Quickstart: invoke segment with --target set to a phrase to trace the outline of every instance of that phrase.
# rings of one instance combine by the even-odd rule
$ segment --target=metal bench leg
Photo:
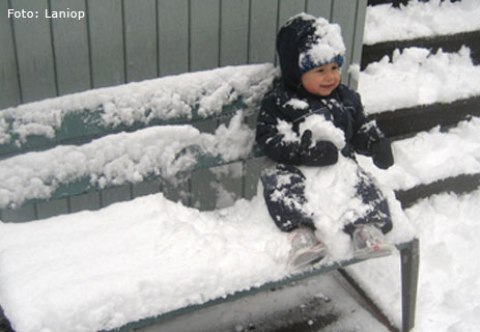
[[[415,319],[415,313],[419,270],[419,239],[414,239],[404,245],[400,250],[401,262],[402,296],[402,332],[408,332],[414,327]]]

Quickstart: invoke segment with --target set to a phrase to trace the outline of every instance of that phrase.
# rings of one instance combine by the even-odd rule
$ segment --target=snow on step
[[[410,1],[407,6],[402,6],[399,8],[395,8],[388,4],[367,7],[366,18],[366,23],[364,35],[364,43],[368,45],[382,42],[400,40],[405,40],[466,32],[480,30],[480,2],[476,0],[464,0],[453,3],[449,1],[432,0],[427,2],[414,1]]]
[[[365,112],[369,114],[436,103],[448,103],[460,99],[480,96],[480,65],[474,66],[470,56],[470,50],[464,47],[456,53],[446,53],[440,50],[434,54],[430,54],[428,49],[411,47],[401,51],[396,50],[393,55],[391,61],[387,55],[380,61],[369,64],[359,75],[359,82],[358,91],[362,97],[362,101],[365,107]]]
[[[480,283],[478,281],[480,266],[477,262],[480,243],[478,236],[480,229],[479,217],[480,213],[480,190],[475,191],[461,196],[445,193],[425,199],[406,210],[406,215],[417,230],[420,241],[420,266],[415,331],[476,331],[480,325],[479,306]],[[374,260],[348,267],[348,271],[397,326],[401,326],[401,315],[399,285],[400,285],[398,257],[393,256],[380,260]]]
[[[464,174],[471,174],[480,173],[480,118],[474,117],[469,120],[460,122],[457,127],[442,133],[438,127],[426,132],[419,133],[415,137],[393,142],[393,148],[395,159],[395,164],[387,170],[381,170],[375,167],[369,158],[359,156],[359,161],[362,166],[374,174],[378,181],[387,187],[394,190],[403,189],[409,189],[421,184],[427,184],[439,180]]]

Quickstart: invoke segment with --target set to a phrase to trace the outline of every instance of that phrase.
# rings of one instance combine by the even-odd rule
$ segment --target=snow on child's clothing
[[[279,31],[277,45],[282,76],[273,89],[264,99],[258,118],[256,140],[269,158],[278,163],[277,167],[265,171],[261,178],[264,190],[264,195],[271,217],[282,231],[290,231],[302,225],[322,231],[324,223],[337,223],[336,229],[352,234],[353,224],[374,223],[385,232],[391,231],[392,226],[388,204],[372,178],[355,162],[354,152],[371,156],[378,167],[387,168],[394,162],[389,143],[374,122],[368,122],[364,114],[359,95],[344,85],[338,85],[329,96],[310,93],[301,83],[305,71],[330,63],[342,64],[339,60],[345,51],[338,25],[330,24],[323,19],[304,14],[300,14],[290,19]],[[333,203],[338,213],[334,216],[321,212],[324,205],[330,208]],[[324,233],[320,235],[323,241],[333,235]]]

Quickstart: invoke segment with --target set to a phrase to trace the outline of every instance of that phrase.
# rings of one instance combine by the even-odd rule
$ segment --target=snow
[[[339,55],[343,56],[345,52],[345,46],[342,38],[340,25],[328,22],[327,20],[321,17],[317,18],[307,14],[299,14],[307,19],[315,19],[313,26],[315,30],[314,34],[319,37],[308,49],[301,53],[299,55],[298,63],[300,68],[304,68],[313,69],[308,65],[312,63],[316,65],[328,63],[337,56]]]
[[[359,75],[358,91],[361,95],[366,114],[372,114],[392,110],[436,103],[448,103],[456,100],[480,95],[480,65],[475,66],[472,62],[469,49],[464,47],[455,53],[447,53],[440,50],[432,55],[427,49],[417,48],[407,48],[402,51],[396,50],[391,60],[387,55],[381,61],[370,64]]]
[[[210,212],[202,212],[165,199],[161,193],[113,205],[96,212],[82,212],[23,224],[0,224],[0,248],[2,267],[0,271],[0,299],[5,312],[17,332],[50,331],[94,331],[118,327],[128,322],[156,315],[188,305],[200,303],[270,281],[278,280],[294,272],[287,268],[289,244],[286,236],[277,230],[271,221],[261,193],[250,201],[240,200],[231,207]],[[308,191],[310,200],[320,200],[318,187],[333,183],[331,204],[348,199],[347,195],[334,194],[352,185],[344,178],[337,175],[339,171],[352,171],[353,162],[345,159],[339,169],[332,168],[320,176],[309,174],[315,181]],[[392,201],[391,205],[397,217],[397,229],[388,235],[392,242],[406,241],[414,235],[397,202]],[[334,211],[335,206],[327,205],[318,214],[315,221],[324,237],[332,238],[334,234],[341,236],[338,222],[324,223],[324,216],[345,211]],[[340,258],[349,258],[352,254],[350,242],[345,234],[332,250],[331,257],[325,260],[324,264]],[[319,169],[311,168],[310,173],[318,173]]]
[[[469,120],[463,121],[456,127],[444,132],[437,127],[427,132],[422,132],[411,138],[393,142],[392,147],[396,164],[386,170],[377,169],[369,157],[358,156],[359,163],[387,188],[395,190],[406,190],[421,184],[426,184],[449,177],[453,177],[462,174],[473,174],[480,173],[480,118],[473,118]]]
[[[0,111],[0,144],[14,143],[21,144],[31,135],[37,135],[53,138],[56,129],[62,126],[63,121],[69,114],[81,112],[91,112],[92,117],[96,116],[95,112],[101,111],[97,125],[106,128],[143,123],[147,124],[154,120],[168,120],[174,118],[184,117],[188,119],[197,116],[204,118],[221,112],[223,106],[240,98],[247,108],[257,104],[262,97],[271,87],[273,80],[278,74],[278,70],[271,64],[259,64],[220,68],[208,71],[190,73],[127,84],[115,87],[102,88],[26,104],[6,109]]]
[[[480,2],[477,0],[464,0],[455,2],[436,0],[431,0],[426,2],[420,1],[409,1],[408,5],[395,8],[387,4],[367,7],[366,18],[366,23],[364,35],[364,44],[369,45],[382,42],[400,40],[407,40],[417,38],[428,37],[480,30]]]
[[[113,205],[95,212],[82,212],[24,224],[0,223],[0,303],[16,331],[91,331],[114,328],[128,322],[190,304],[199,303],[268,281],[277,280],[291,273],[285,266],[289,246],[285,235],[278,231],[270,219],[260,194],[249,201],[239,200],[232,206],[211,212],[203,212],[169,201],[161,193]],[[420,276],[415,331],[476,331],[480,325],[480,285],[477,277],[480,272],[475,255],[480,249],[479,234],[480,190],[462,196],[443,194],[426,199],[403,212],[393,197],[392,189],[403,189],[455,175],[478,173],[480,168],[480,119],[473,118],[446,132],[436,129],[393,144],[396,164],[388,170],[379,170],[366,157],[359,157],[360,165],[375,175],[379,184],[387,193],[395,221],[394,230],[387,237],[393,242],[405,241],[415,232],[420,238]],[[64,165],[59,175],[69,179],[90,173],[99,185],[119,181],[139,181],[151,171],[174,175],[187,168],[193,159],[193,151],[175,162],[161,147],[175,155],[188,144],[178,137],[184,135],[209,151],[232,159],[246,152],[252,135],[243,125],[239,114],[228,126],[220,127],[215,134],[202,134],[187,125],[152,129],[133,134],[115,135],[115,145],[107,137],[103,143],[111,149],[94,156],[95,144],[53,152]],[[442,52],[431,54],[419,49],[408,49],[393,56],[392,63],[385,59],[360,73],[360,91],[368,113],[438,102],[447,102],[480,94],[478,66],[473,66],[466,49],[450,54]],[[110,125],[135,121],[150,121],[145,112],[135,115],[131,112],[138,101],[161,105],[173,104],[165,108],[176,114],[192,115],[191,100],[199,100],[199,112],[207,117],[207,109],[219,110],[221,104],[232,100],[228,86],[249,87],[249,77],[236,77],[223,84],[207,87],[208,93],[178,90],[185,84],[193,90],[196,86],[192,75],[169,78],[163,82],[131,84],[139,92],[128,100],[120,87],[104,89],[2,111],[2,114],[22,114],[16,119],[21,140],[34,132],[49,136],[61,123],[63,116],[58,110],[71,103],[74,109],[102,104],[106,111],[104,121]],[[368,8],[366,36],[377,30],[383,37],[401,38],[395,32],[434,30],[435,34],[453,31],[465,21],[462,31],[478,28],[478,19],[471,20],[469,15],[478,17],[478,1],[465,1],[453,3],[433,1],[409,5],[399,10],[378,6],[378,12]],[[348,269],[396,325],[400,325],[399,256],[395,255],[354,265]],[[27,159],[1,162],[0,182],[18,181],[17,186],[34,185],[29,190],[36,196],[53,189],[43,186],[41,177],[51,179],[52,174],[46,165],[49,157],[43,152],[29,154]],[[343,211],[320,211],[312,207],[318,213],[316,223],[332,250],[332,259],[351,255],[349,242],[327,218]],[[319,182],[311,182],[308,192],[311,201],[339,197],[336,189],[326,193],[316,189],[329,181],[339,190],[345,178],[313,174],[319,170],[311,169],[306,171]],[[37,166],[35,175],[26,172],[24,178],[15,180],[8,169],[23,163]],[[169,101],[151,97],[153,91],[173,86]],[[139,160],[136,149],[146,149],[155,161]],[[252,68],[272,77],[274,68],[261,66]],[[208,75],[222,74],[220,70],[202,73],[204,81],[217,81]],[[238,137],[241,142],[232,155],[226,150]],[[272,81],[260,79],[257,92],[263,91]],[[394,32],[380,28],[380,22],[387,22],[396,27]],[[22,192],[11,201],[19,202],[31,193]],[[43,124],[37,128],[31,125],[30,115]],[[342,170],[348,172],[351,165],[340,160]],[[132,147],[130,137],[144,143]],[[244,91],[252,100],[260,94]],[[437,17],[447,30],[439,31]],[[4,129],[9,119],[1,118],[0,123]],[[216,135],[229,138],[220,144]],[[155,138],[158,153],[149,142]],[[80,166],[85,168],[79,173],[73,170]],[[13,138],[0,135],[5,142]],[[159,116],[168,120],[168,112]],[[226,79],[233,73],[227,68]],[[328,236],[336,234],[338,241]]]
[[[175,183],[177,175],[192,168],[197,161],[196,154],[200,152],[215,157],[219,157],[226,162],[236,160],[249,154],[253,145],[254,133],[244,122],[244,114],[239,112],[231,120],[229,126],[223,125],[219,126],[214,134],[202,133],[197,129],[189,125],[165,126],[157,126],[130,133],[124,133],[109,135],[80,146],[60,146],[46,151],[29,153],[2,160],[0,164],[0,208],[13,207],[27,200],[47,198],[65,183],[71,183],[87,179],[91,185],[101,188],[129,183],[139,183],[149,176],[160,175],[164,179]]]

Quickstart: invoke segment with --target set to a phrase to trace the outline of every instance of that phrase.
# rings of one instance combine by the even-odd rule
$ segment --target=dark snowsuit
[[[327,166],[336,164],[340,153],[346,157],[354,159],[354,152],[371,156],[378,167],[387,168],[394,162],[389,143],[374,122],[367,122],[363,110],[359,95],[341,83],[328,97],[320,97],[309,93],[300,85],[302,72],[298,64],[299,53],[307,48],[312,22],[303,18],[298,18],[281,28],[277,40],[277,50],[279,57],[282,76],[273,89],[263,100],[257,123],[256,140],[267,156],[277,163],[277,167],[263,172],[261,179],[264,189],[264,195],[270,215],[277,225],[283,231],[290,231],[302,224],[314,228],[312,217],[304,213],[301,207],[307,201],[304,193],[305,185],[305,177],[297,166]],[[392,225],[387,202],[370,177],[358,167],[359,182],[355,187],[358,195],[364,203],[372,206],[371,212],[350,224],[345,226],[345,231],[351,234],[354,228],[352,224],[374,222],[385,232],[391,231]],[[343,132],[345,137],[345,146],[340,152],[332,142],[325,140],[312,144],[311,131],[306,130],[298,141],[286,140],[278,128],[279,121],[283,121],[291,125],[293,131],[300,137],[299,126],[311,114],[321,114]],[[292,100],[299,100],[309,107],[295,108]],[[323,202],[312,202],[317,205]]]

